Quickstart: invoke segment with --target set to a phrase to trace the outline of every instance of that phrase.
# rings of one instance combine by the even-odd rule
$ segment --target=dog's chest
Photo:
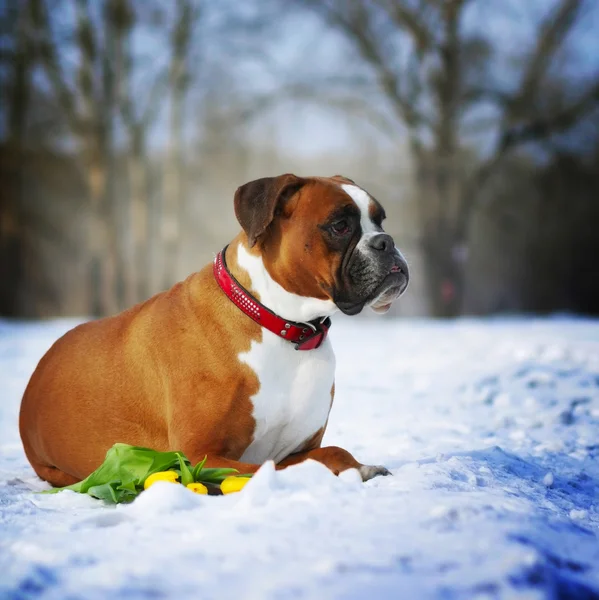
[[[259,391],[251,398],[256,425],[252,442],[239,460],[243,462],[259,464],[267,460],[278,462],[301,448],[304,443],[326,424],[331,404],[331,390],[334,380],[335,359],[330,341],[326,340],[319,349],[307,351],[297,351],[292,344],[265,330],[261,343],[253,342],[250,351],[239,355],[239,359],[253,369],[260,383]]]

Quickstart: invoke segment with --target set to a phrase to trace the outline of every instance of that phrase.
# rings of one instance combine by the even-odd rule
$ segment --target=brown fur
[[[312,178],[284,205],[280,218],[272,222],[268,235],[261,245],[261,253],[265,266],[269,272],[285,289],[298,295],[322,299],[329,299],[342,256],[332,251],[325,243],[315,224],[325,222],[328,216],[337,209],[352,202],[338,185],[332,185],[329,180],[322,178]],[[318,198],[318,202],[314,202],[312,198]]]
[[[98,468],[112,444],[120,442],[163,450],[182,450],[194,464],[208,454],[207,466],[231,466],[243,472],[255,472],[259,466],[237,462],[252,441],[255,425],[251,397],[259,390],[259,381],[249,366],[237,360],[238,354],[249,351],[252,340],[260,341],[263,330],[223,295],[213,277],[211,264],[170,289],[115,316],[82,324],[61,337],[41,360],[25,391],[20,412],[20,431],[27,457],[38,475],[57,487],[74,483]],[[323,241],[308,231],[346,197],[327,181],[315,178],[294,195],[282,216],[270,224],[270,231],[251,252],[261,252],[268,270],[284,287],[298,294],[325,298],[339,259],[331,255]],[[335,472],[360,465],[349,453],[338,448],[320,448],[324,427],[306,441],[305,450],[282,461],[279,468],[310,458],[321,461]],[[248,241],[243,232],[231,245],[226,257],[230,268],[242,285],[249,287],[249,277],[236,263],[236,245]]]

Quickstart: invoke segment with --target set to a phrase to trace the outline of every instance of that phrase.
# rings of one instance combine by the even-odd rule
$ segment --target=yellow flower
[[[206,486],[201,483],[191,483],[186,486],[186,488],[197,494],[201,494],[206,495],[208,494],[208,490]]]
[[[221,490],[223,494],[228,494],[238,492],[249,482],[250,478],[246,477],[230,476],[224,479],[220,485]]]
[[[144,485],[144,489],[148,489],[152,485],[158,481],[165,481],[171,483],[178,483],[178,474],[173,471],[166,471],[162,472],[158,472],[151,475],[145,480]]]

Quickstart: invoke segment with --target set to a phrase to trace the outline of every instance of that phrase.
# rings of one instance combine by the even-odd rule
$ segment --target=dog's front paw
[[[392,474],[388,469],[383,466],[377,466],[361,465],[358,470],[364,482],[378,476],[387,476]]]

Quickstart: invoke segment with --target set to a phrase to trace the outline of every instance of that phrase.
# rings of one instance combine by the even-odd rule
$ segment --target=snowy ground
[[[443,323],[372,320],[335,323],[332,333],[338,361],[336,398],[325,442],[346,447],[365,463],[385,464],[395,475],[361,484],[350,475],[337,479],[315,462],[277,473],[265,466],[241,494],[225,497],[199,497],[178,486],[156,485],[131,505],[112,508],[69,491],[55,496],[34,495],[22,481],[36,482],[20,446],[16,422],[20,395],[39,357],[70,322],[16,325],[0,321],[0,598],[22,599],[111,598],[386,599],[521,598],[598,599],[599,591],[599,322],[556,319]]]

